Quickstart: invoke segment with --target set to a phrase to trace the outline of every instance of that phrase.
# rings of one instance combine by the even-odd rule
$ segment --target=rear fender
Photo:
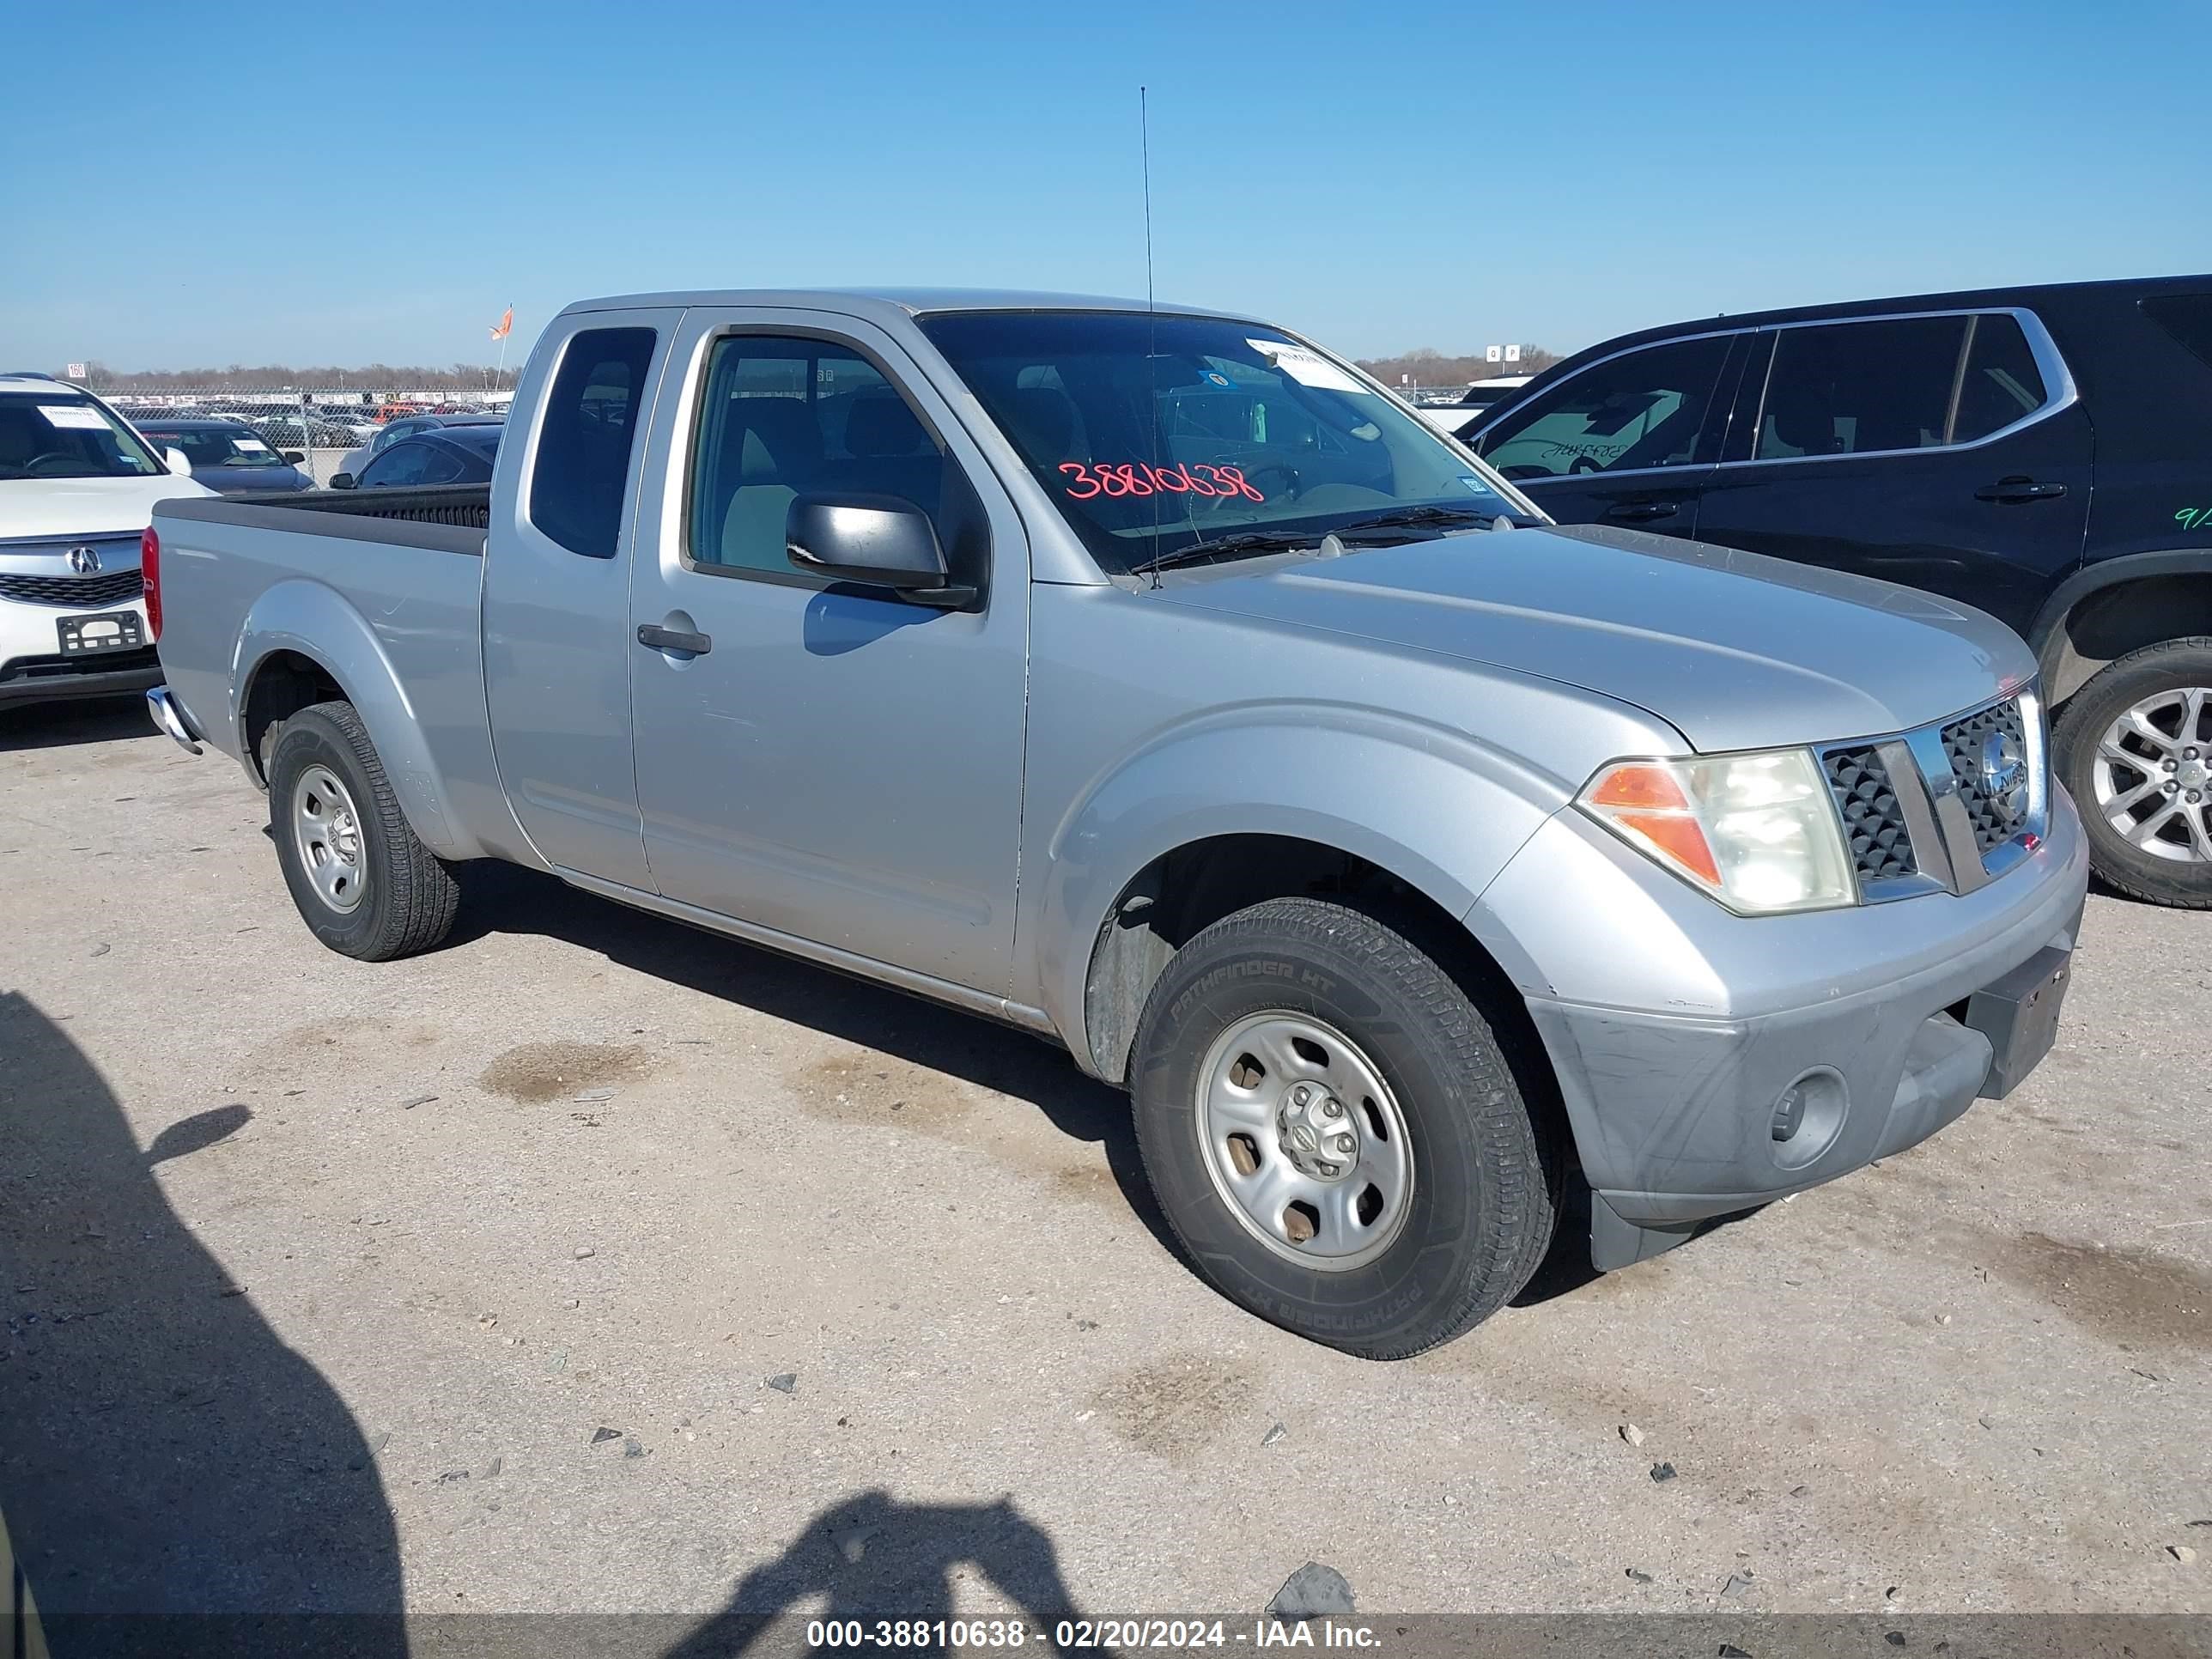
[[[277,653],[293,652],[321,665],[359,713],[411,829],[425,846],[443,859],[463,860],[483,856],[483,850],[463,828],[406,691],[368,620],[335,589],[315,580],[291,578],[270,587],[255,601],[241,629],[231,681],[236,690],[229,714],[235,750],[257,784],[261,782],[258,757],[250,751],[244,724],[255,678],[264,665]]]

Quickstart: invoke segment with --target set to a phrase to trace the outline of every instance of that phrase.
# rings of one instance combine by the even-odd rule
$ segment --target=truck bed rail
[[[489,526],[489,485],[473,484],[338,490],[319,489],[305,492],[251,492],[231,495],[228,499],[240,503],[295,507],[305,510],[483,530]]]
[[[163,520],[221,523],[362,542],[380,542],[482,556],[489,523],[489,485],[385,489],[362,491],[257,492],[225,496],[164,501],[155,506],[156,528]]]

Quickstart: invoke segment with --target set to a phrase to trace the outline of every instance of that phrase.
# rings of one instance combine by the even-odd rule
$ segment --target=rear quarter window
[[[657,331],[647,327],[584,330],[569,338],[547,395],[529,489],[527,517],[543,533],[570,551],[587,557],[612,558],[617,549],[626,482]]]

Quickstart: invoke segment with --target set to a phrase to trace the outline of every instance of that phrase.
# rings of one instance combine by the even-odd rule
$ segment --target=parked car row
[[[1488,411],[1511,398],[1531,381],[1531,375],[1508,375],[1470,382],[1458,397],[1420,405],[1421,416],[1449,434],[1458,436],[1480,422]]]

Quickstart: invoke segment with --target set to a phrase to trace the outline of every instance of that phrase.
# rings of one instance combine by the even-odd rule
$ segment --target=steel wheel
[[[2136,848],[2154,857],[2184,862],[2212,862],[2212,829],[2206,814],[2212,810],[2212,739],[2204,729],[2212,709],[2212,690],[2180,686],[2160,691],[2132,705],[2111,722],[2099,743],[2092,769],[2092,791],[2097,809],[2111,826]]]
[[[1343,1273],[1375,1260],[1397,1238],[1410,1210],[1416,1168],[1406,1121],[1393,1092],[1371,1060],[1340,1032],[1311,1017],[1271,1011],[1248,1018],[1228,1028],[1212,1045],[1199,1070],[1196,1121],[1204,1161],[1216,1189],[1241,1223],[1274,1253],[1312,1269]]]
[[[311,764],[301,771],[291,792],[291,823],[300,860],[320,900],[336,913],[349,914],[359,906],[366,894],[359,816],[351,795],[335,773],[323,765]]]

